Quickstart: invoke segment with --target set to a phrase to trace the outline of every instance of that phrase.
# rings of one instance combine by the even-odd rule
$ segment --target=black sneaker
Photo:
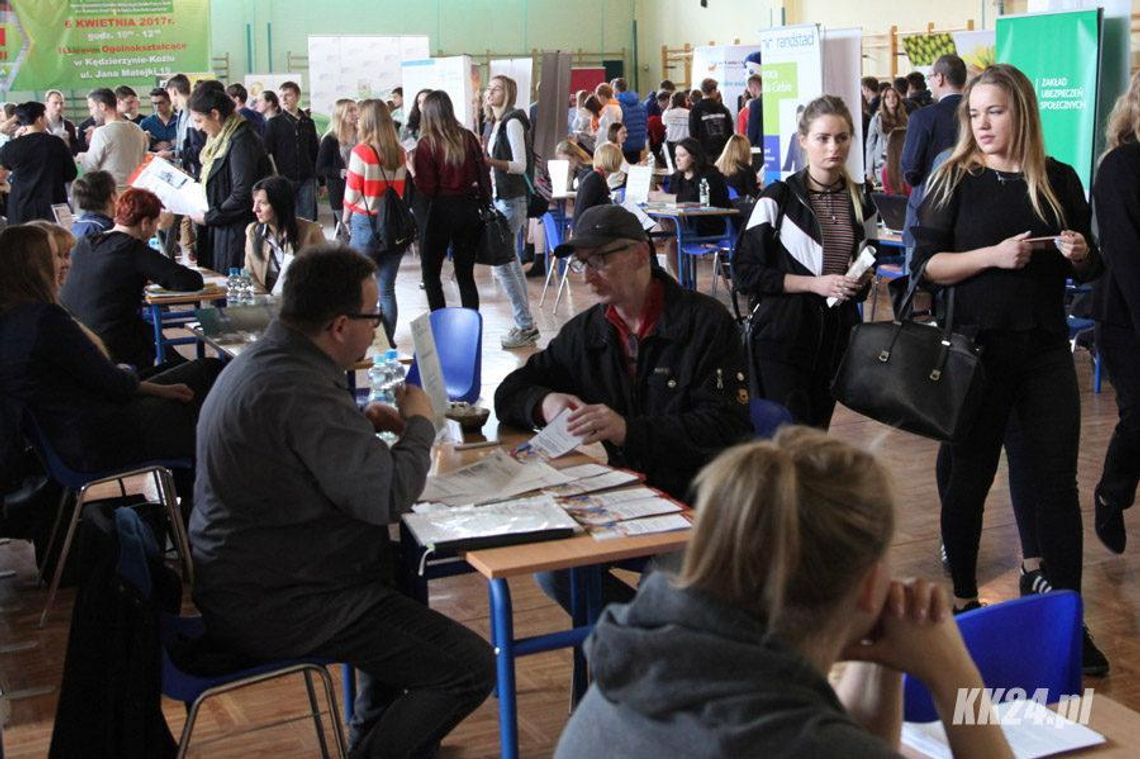
[[[983,608],[986,605],[978,600],[973,600],[960,607],[955,607],[953,610],[953,615],[956,616],[963,613]]]
[[[1096,534],[1103,544],[1113,553],[1120,554],[1125,550],[1127,537],[1123,517],[1123,511],[1103,498],[1098,487],[1094,493],[1094,525]]]
[[[1084,675],[1099,677],[1109,674],[1110,665],[1103,652],[1097,647],[1087,626],[1082,625],[1082,671]]]
[[[950,565],[946,548],[945,543],[940,543],[940,560],[944,575],[950,576],[951,574]]]
[[[1052,591],[1053,589],[1046,576],[1043,567],[1032,571],[1027,571],[1022,564],[1020,571],[1019,583],[1020,595],[1025,596],[1035,594],[1044,594]]]

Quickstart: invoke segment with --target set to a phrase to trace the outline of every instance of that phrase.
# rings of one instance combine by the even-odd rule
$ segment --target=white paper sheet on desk
[[[1002,730],[1016,759],[1034,759],[1105,743],[1104,735],[1062,717],[1044,705],[1032,700],[1005,701],[994,706],[1001,721]],[[927,723],[904,722],[901,737],[903,743],[935,759],[951,759],[952,755],[944,727],[938,721]]]
[[[420,500],[444,503],[453,506],[494,502],[508,499],[520,494],[568,482],[571,478],[540,461],[519,462],[501,449],[496,449],[489,455],[471,464],[446,474],[429,477]]]
[[[616,487],[638,481],[638,476],[630,472],[618,470],[611,470],[604,473],[582,479],[576,479],[563,485],[545,488],[544,492],[548,494],[563,497],[585,494]],[[567,473],[568,469],[562,472]]]
[[[569,408],[565,408],[535,436],[521,447],[529,449],[548,459],[557,458],[572,451],[582,444],[583,438],[571,434],[568,430],[568,419],[571,412]]]
[[[576,499],[563,503],[563,507],[579,522],[585,525],[598,526],[672,513],[681,511],[682,507],[675,502],[650,492],[649,496],[621,500],[607,499],[603,496],[590,496],[583,499]]]
[[[669,514],[662,516],[655,516],[615,523],[600,529],[590,529],[591,535],[600,540],[685,530],[690,529],[693,525],[685,517],[678,514]]]

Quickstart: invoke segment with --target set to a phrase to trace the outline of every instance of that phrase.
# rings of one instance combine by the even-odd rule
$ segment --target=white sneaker
[[[510,330],[506,335],[501,338],[501,345],[503,349],[508,350],[521,348],[537,344],[540,333],[537,327],[533,327],[525,330],[515,327]]]

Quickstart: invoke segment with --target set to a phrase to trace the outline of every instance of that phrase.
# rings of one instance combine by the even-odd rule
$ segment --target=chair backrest
[[[752,398],[750,402],[750,414],[755,435],[760,438],[772,438],[780,427],[786,424],[792,424],[794,420],[788,409],[776,402],[761,398]]]
[[[1047,702],[1056,702],[1061,696],[1082,693],[1081,672],[1082,649],[1081,640],[1082,609],[1080,595],[1071,591],[1056,591],[1045,594],[1034,595],[989,606],[959,615],[956,620],[965,643],[981,674],[987,688],[1004,690],[1001,700],[1006,700],[1010,689],[1022,689],[1030,699],[1037,689],[1047,689]],[[938,719],[929,692],[921,682],[907,675],[904,685],[904,720],[916,722],[928,722]]]
[[[471,309],[453,307],[440,309],[430,313],[430,322],[449,400],[472,403],[478,399],[481,391],[481,366],[483,323],[481,313]],[[406,379],[413,384],[420,384],[418,362],[413,362]]]
[[[39,455],[49,475],[54,480],[63,487],[70,490],[77,490],[96,478],[92,475],[80,472],[70,467],[62,460],[29,410],[24,408],[21,419],[21,428],[25,436]]]
[[[739,198],[739,193],[737,189],[731,185],[727,185],[727,196],[730,201],[735,200]]]
[[[905,227],[907,196],[903,195],[895,195],[879,192],[872,192],[872,199],[885,226],[888,230],[898,232]]]
[[[562,223],[550,212],[545,212],[542,217],[542,221],[546,244],[546,250],[552,255],[554,250],[564,242],[564,228]]]

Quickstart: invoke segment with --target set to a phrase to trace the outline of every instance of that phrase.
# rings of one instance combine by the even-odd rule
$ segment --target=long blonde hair
[[[1140,71],[1132,75],[1128,90],[1119,96],[1107,121],[1105,154],[1121,145],[1140,141]]]
[[[490,82],[499,81],[504,91],[505,98],[502,110],[504,114],[513,109],[517,103],[518,93],[517,82],[511,77],[504,75],[497,75],[491,78]]]
[[[853,142],[855,138],[854,123],[849,110],[844,102],[840,97],[832,95],[822,95],[808,103],[800,116],[798,124],[798,135],[806,140],[810,131],[811,125],[817,118],[825,116],[833,116],[844,119],[848,127],[850,140]],[[864,214],[862,192],[862,186],[851,177],[845,165],[840,167],[840,174],[849,193],[855,212],[855,217],[861,224],[864,220]]]
[[[1036,215],[1045,223],[1050,223],[1043,208],[1047,205],[1058,225],[1065,225],[1064,211],[1048,180],[1043,135],[1036,95],[1028,78],[1017,68],[1008,64],[995,64],[988,67],[965,87],[958,110],[958,139],[951,155],[928,180],[927,195],[933,197],[938,205],[944,206],[966,174],[977,174],[986,168],[985,158],[976,141],[971,125],[969,101],[973,89],[979,85],[996,86],[1006,93],[1014,126],[1011,153],[1018,158],[1025,178],[1030,202]]]
[[[356,129],[347,118],[350,107],[356,105],[356,101],[350,98],[342,98],[336,100],[327,131],[326,136],[330,135],[334,136],[342,147],[346,146],[351,147],[357,142]]]
[[[739,134],[733,134],[729,138],[715,164],[718,170],[726,177],[732,176],[742,169],[751,169],[751,146],[747,137]]]
[[[397,168],[403,163],[403,156],[395,126],[386,103],[379,99],[366,99],[359,104],[358,138],[360,142],[376,147],[380,157],[380,164],[386,168]]]
[[[425,96],[421,112],[422,116],[421,129],[421,142],[442,152],[443,163],[453,166],[462,166],[467,159],[467,140],[464,127],[456,119],[451,99],[444,90],[434,90]]]
[[[766,622],[770,630],[790,635],[801,634],[829,621],[862,574],[885,554],[894,530],[894,501],[892,483],[885,467],[870,454],[809,427],[784,427],[773,440],[751,442],[726,450],[696,476],[696,522],[677,584],[703,591]]]

